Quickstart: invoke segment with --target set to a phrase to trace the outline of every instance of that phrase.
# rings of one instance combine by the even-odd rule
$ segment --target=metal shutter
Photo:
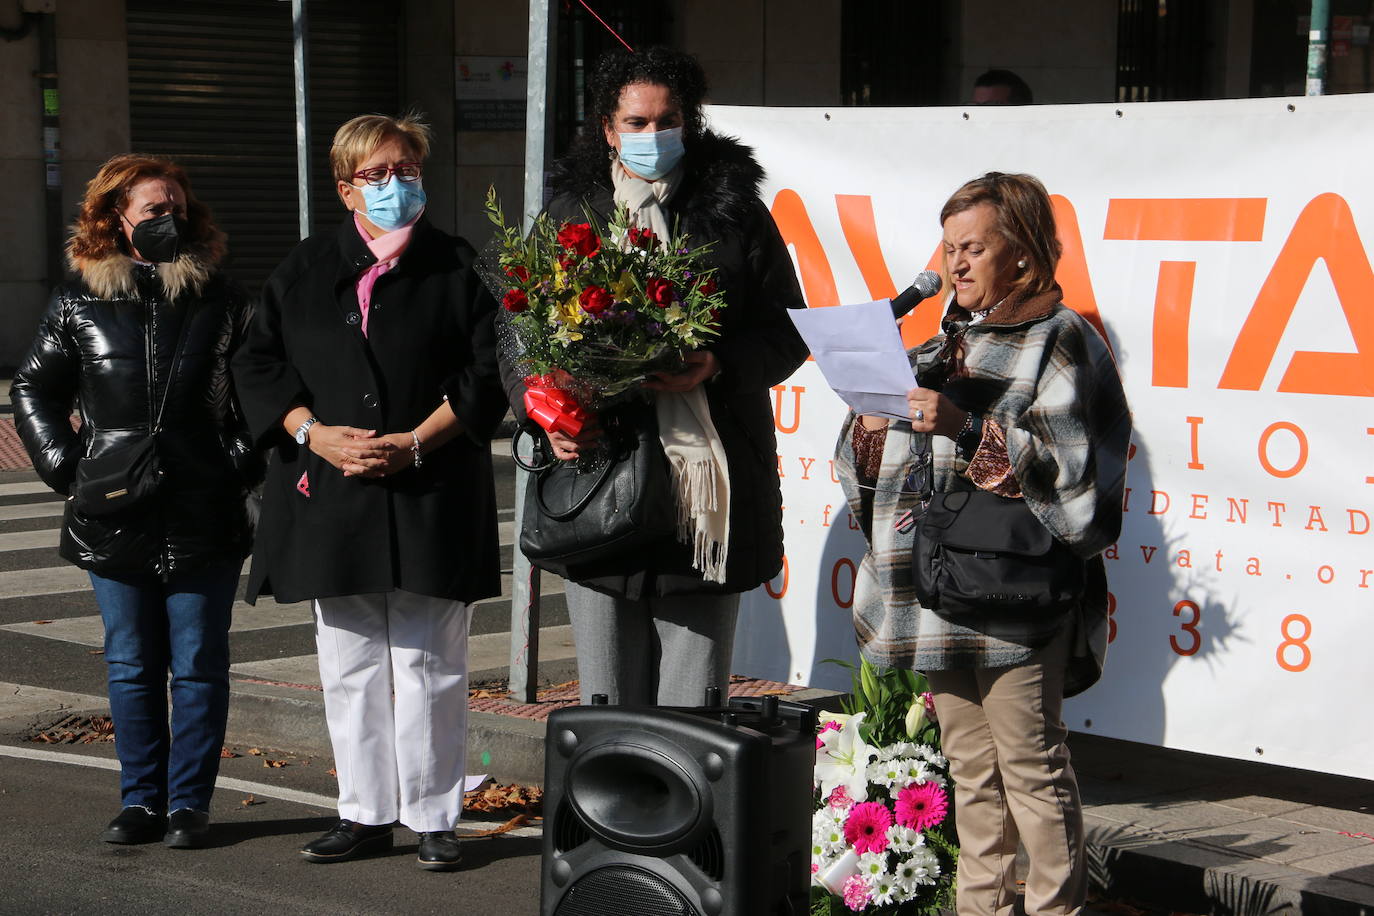
[[[231,269],[239,280],[256,289],[298,239],[291,5],[280,0],[127,0],[127,16],[132,150],[173,157],[188,169],[196,195],[208,204],[229,238]],[[328,165],[328,146],[337,125],[357,114],[371,112],[396,113],[399,95],[399,4],[366,4],[349,0],[309,4],[312,167],[312,198],[316,231],[336,225],[341,215]]]

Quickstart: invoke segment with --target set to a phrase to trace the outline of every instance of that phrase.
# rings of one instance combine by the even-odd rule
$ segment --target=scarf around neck
[[[704,580],[719,584],[725,581],[729,534],[730,483],[724,445],[711,417],[704,384],[686,392],[657,392],[656,409],[661,441],[670,465],[677,508],[677,533],[679,540],[693,547],[693,568],[702,573]],[[667,245],[672,234],[662,205],[670,200],[682,180],[681,165],[654,183],[631,175],[617,159],[611,165],[614,203],[628,208],[630,225],[651,230]]]

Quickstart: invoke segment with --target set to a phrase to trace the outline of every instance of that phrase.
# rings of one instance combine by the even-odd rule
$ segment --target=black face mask
[[[181,239],[187,230],[188,226],[185,220],[170,213],[143,221],[134,225],[131,233],[132,243],[139,254],[151,261],[161,263],[172,262],[177,256],[181,246]]]

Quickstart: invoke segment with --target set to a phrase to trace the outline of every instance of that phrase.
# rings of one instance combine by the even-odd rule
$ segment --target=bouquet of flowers
[[[576,435],[586,421],[586,411],[600,409],[634,392],[651,373],[681,368],[684,355],[718,334],[718,315],[726,303],[704,261],[710,246],[692,247],[686,235],[662,240],[650,230],[631,225],[627,209],[617,210],[602,236],[589,214],[586,221],[557,224],[545,213],[536,218],[527,237],[506,222],[493,188],[487,195],[486,212],[497,229],[493,250],[484,259],[483,274],[503,305],[496,321],[500,346],[525,377],[527,414],[547,430]]]
[[[958,848],[949,814],[948,761],[941,755],[933,705],[922,676],[907,670],[877,669],[865,660],[854,672],[854,688],[844,713],[824,722],[817,737],[812,860],[812,916],[839,916],[852,911],[884,916],[931,913],[953,906],[955,866]]]

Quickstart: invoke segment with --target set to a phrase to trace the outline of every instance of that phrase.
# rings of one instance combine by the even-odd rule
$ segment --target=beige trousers
[[[1025,888],[1025,912],[1030,916],[1077,916],[1084,905],[1086,892],[1083,827],[1079,793],[1066,742],[1067,729],[1062,720],[1063,675],[1068,639],[1067,631],[1038,654],[1032,663],[1007,668],[927,671],[955,789],[955,810],[959,845],[957,913],[961,916],[1010,916],[1016,894],[1015,863],[1019,839],[1026,849],[1030,865]]]

